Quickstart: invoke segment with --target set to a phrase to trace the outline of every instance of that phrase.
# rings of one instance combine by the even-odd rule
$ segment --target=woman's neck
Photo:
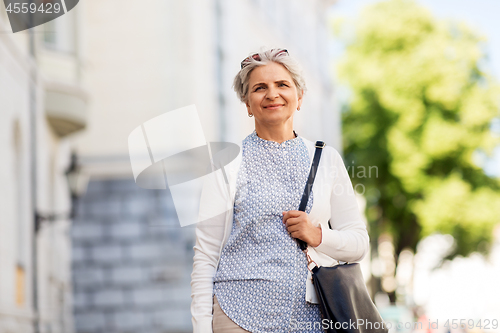
[[[271,130],[263,128],[257,128],[255,129],[257,136],[265,140],[281,143],[288,140],[295,138],[296,136],[294,131],[293,128],[277,130]]]

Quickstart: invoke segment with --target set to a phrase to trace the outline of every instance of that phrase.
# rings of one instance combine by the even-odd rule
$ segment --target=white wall
[[[36,171],[38,180],[36,188],[37,210],[42,214],[69,213],[70,209],[69,195],[64,172],[69,164],[70,142],[56,135],[46,119],[44,107],[44,80],[54,80],[50,73],[45,72],[36,59],[32,59],[29,54],[29,38],[27,32],[12,33],[5,12],[3,4],[0,8],[0,151],[2,163],[0,163],[0,333],[8,332],[23,333],[33,331],[33,238],[34,211],[31,198],[33,192],[31,166],[32,158],[31,137],[34,133],[31,127],[30,100],[30,88],[34,89],[35,95],[37,167]],[[39,242],[38,251],[38,294],[42,332],[73,332],[73,325],[71,299],[69,219],[61,219],[52,223],[44,224],[38,237]],[[16,272],[18,265],[24,268],[25,274],[24,284],[19,288],[16,284]],[[34,28],[34,36],[41,40],[43,27]],[[25,301],[17,302],[17,293],[20,288],[23,292]],[[37,40],[37,50],[43,53],[42,44]]]
[[[31,274],[31,234],[30,229],[31,215],[29,162],[29,145],[30,141],[29,118],[29,78],[28,74],[29,63],[24,49],[18,47],[27,40],[24,34],[13,36],[4,32],[9,29],[4,15],[0,14],[0,72],[0,149],[2,161],[0,165],[0,332],[18,330],[24,332],[30,328],[31,306],[31,287],[29,278]],[[16,306],[16,267],[19,263],[25,267],[27,280],[24,286],[26,300],[23,306]],[[22,238],[21,245],[18,238]]]

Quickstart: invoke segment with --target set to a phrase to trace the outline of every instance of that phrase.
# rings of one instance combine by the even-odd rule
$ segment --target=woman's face
[[[248,97],[246,104],[248,113],[254,115],[255,119],[259,126],[268,126],[272,127],[288,122],[293,122],[293,114],[300,106],[303,98],[298,96],[298,91],[288,70],[282,65],[271,61],[270,63],[256,68],[250,73]]]

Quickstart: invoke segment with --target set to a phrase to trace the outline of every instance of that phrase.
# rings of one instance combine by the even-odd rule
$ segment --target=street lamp
[[[71,202],[71,209],[70,218],[73,219],[76,214],[76,200],[85,194],[89,180],[89,175],[82,171],[82,166],[78,162],[77,155],[73,152],[71,156],[71,162],[69,167],[66,172],[66,175],[72,201]]]
[[[82,167],[78,162],[77,154],[73,152],[71,155],[71,162],[65,173],[71,197],[71,208],[70,213],[62,213],[42,214],[37,211],[36,214],[35,229],[35,233],[38,233],[43,222],[53,222],[58,220],[73,219],[76,215],[76,200],[80,197],[85,194],[89,179],[89,175],[82,171]]]

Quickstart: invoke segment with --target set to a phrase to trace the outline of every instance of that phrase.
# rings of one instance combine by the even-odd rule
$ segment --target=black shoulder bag
[[[308,260],[308,268],[311,272],[314,286],[319,302],[320,310],[323,318],[322,325],[326,333],[388,333],[387,327],[370,297],[363,278],[359,263],[348,263],[335,265],[331,267],[319,266],[312,260],[307,252],[307,243],[297,238],[300,247],[306,255]],[[316,141],[316,149],[308,180],[299,207],[299,211],[305,211],[310,192],[313,184],[322,151],[325,145],[323,141]],[[311,270],[310,264],[314,265]]]

